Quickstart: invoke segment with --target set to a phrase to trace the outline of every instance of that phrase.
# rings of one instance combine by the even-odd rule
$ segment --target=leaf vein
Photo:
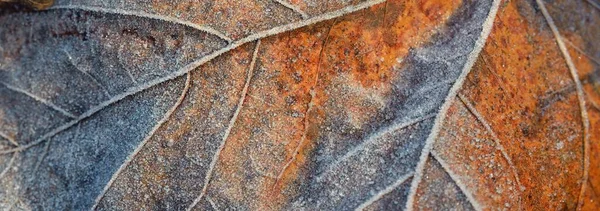
[[[207,197],[207,199],[211,206],[214,210],[218,211],[221,209],[218,209],[218,207],[214,201],[213,201],[211,197]]]
[[[136,148],[133,153],[130,154],[125,161],[113,175],[103,189],[103,191],[96,197],[95,202],[91,210],[95,210],[108,191],[112,186],[122,171],[132,162],[135,157],[141,150],[146,144],[154,135],[163,124],[168,121],[173,114],[179,107],[183,102],[187,95],[191,86],[192,76],[192,72],[188,72],[184,87],[181,94],[173,106],[167,111],[163,117],[153,128],[149,133]]]
[[[302,18],[303,19],[307,19],[309,16],[302,10],[298,7],[284,0],[274,0],[274,1],[291,10],[294,12],[299,14]]]
[[[310,124],[310,120],[309,116],[314,106],[314,101],[316,97],[316,92],[315,90],[318,85],[319,76],[321,63],[321,58],[322,60],[324,50],[329,39],[332,28],[337,24],[337,19],[329,28],[326,36],[322,44],[319,54],[317,64],[316,62],[317,67],[315,72],[315,76],[314,83],[310,89],[309,93],[311,97],[308,104],[306,111],[304,115],[304,130],[301,138],[292,155],[291,159],[288,160],[278,175],[274,184],[275,186],[283,176],[285,172],[291,164],[295,161],[296,157],[305,141],[306,141]]]
[[[160,15],[137,11],[132,11],[120,9],[114,9],[99,7],[87,6],[65,5],[57,5],[50,8],[48,10],[70,9],[97,12],[107,13],[112,14],[116,14],[128,16],[133,16],[147,18],[164,21],[187,26],[203,32],[211,34],[216,36],[230,43],[233,40],[222,32],[219,31],[208,26],[200,25],[188,21],[184,21],[173,17]]]
[[[0,132],[0,137],[7,139],[12,145],[13,143],[13,145],[18,147],[19,146],[18,142],[15,141],[15,139],[9,136],[1,131]]]
[[[0,154],[5,154],[17,151],[22,151],[31,147],[39,144],[46,139],[55,135],[71,127],[81,121],[91,116],[101,110],[127,97],[138,93],[162,83],[175,79],[193,70],[211,60],[244,44],[266,37],[289,31],[323,21],[335,18],[385,2],[385,0],[371,0],[355,5],[346,7],[336,11],[330,12],[301,21],[288,24],[276,27],[250,35],[244,38],[231,43],[227,46],[194,61],[177,71],[163,77],[151,80],[136,87],[133,87],[120,94],[114,96],[110,99],[90,109],[81,115],[76,119],[66,123],[63,125],[45,134],[29,144],[7,150],[0,151]]]
[[[10,160],[9,161],[9,162],[5,168],[0,174],[0,179],[2,179],[8,172],[12,166],[14,162],[14,161],[18,155],[18,152],[14,152]]]
[[[1,82],[0,83],[1,84],[2,84],[7,88],[15,92],[22,94],[31,98],[45,105],[62,114],[68,117],[73,119],[77,118],[77,116],[56,105],[51,102],[36,95],[20,88],[12,86],[8,84]]]
[[[450,177],[453,181],[459,188],[463,194],[464,194],[475,210],[480,211],[486,209],[480,205],[466,186],[466,184],[462,183],[459,176],[451,170],[449,165],[441,158],[438,156],[436,151],[432,150],[430,154],[442,167],[444,170]]]
[[[203,187],[200,194],[186,210],[191,210],[203,197],[205,195],[215,167],[220,156],[221,151],[224,149],[226,142],[236,122],[237,122],[238,116],[243,106],[249,87],[251,81],[258,56],[258,54],[260,47],[261,42],[262,41],[258,40],[253,53],[251,62],[249,66],[246,80],[243,88],[241,92],[237,107],[232,117],[224,134],[219,147],[215,153],[212,159],[209,167],[206,174]]]
[[[428,137],[427,138],[418,162],[409,192],[405,210],[412,211],[418,185],[421,181],[423,174],[426,162],[433,147],[433,145],[438,136],[442,126],[445,121],[446,115],[457,93],[462,86],[484,46],[491,32],[501,0],[493,0],[492,5],[484,23],[483,24],[483,28],[480,35],[476,41],[474,48],[469,54],[466,62],[459,76],[446,97],[443,104],[438,113],[434,122],[434,125]]]
[[[86,71],[83,70],[78,67],[74,61],[72,56],[71,55],[67,50],[63,49],[62,50],[66,55],[70,63],[75,69],[83,74],[87,77],[91,79],[93,83],[100,87],[102,90],[105,96],[109,98],[111,97],[110,93],[109,93],[107,88],[102,84],[94,77]]]
[[[583,55],[587,57],[592,61],[599,65],[600,65],[600,60],[593,57],[585,52],[585,51],[578,47],[570,41],[567,39],[563,39],[567,45],[568,44],[572,47],[577,51]]]
[[[384,197],[386,195],[390,193],[398,187],[403,184],[414,175],[414,171],[409,173],[401,177],[392,184],[388,186],[374,195],[366,201],[357,207],[355,210],[358,211],[364,210],[366,208],[370,205]]]
[[[518,172],[514,164],[508,154],[506,150],[501,143],[500,139],[491,127],[491,126],[485,119],[476,109],[474,106],[466,97],[459,93],[458,96],[460,100],[466,107],[472,115],[474,115],[479,122],[484,126],[486,130],[492,137],[498,149],[501,153],[503,157],[507,162],[512,171],[513,175],[515,178],[518,188],[518,189],[522,191],[523,186],[521,185]],[[519,201],[521,201],[521,196],[519,196]]]
[[[366,145],[375,143],[374,142],[378,139],[382,137],[387,134],[397,131],[418,123],[435,117],[435,114],[429,114],[421,117],[398,123],[393,124],[379,131],[368,138],[368,139],[357,146],[352,148],[352,150],[345,154],[340,158],[335,161],[327,167],[325,171],[316,177],[319,182],[322,178],[335,169],[344,161],[355,155],[360,151],[365,149]]]
[[[590,148],[589,139],[589,120],[587,111],[586,106],[585,95],[583,91],[583,87],[581,82],[579,78],[577,70],[567,49],[560,33],[551,16],[545,6],[542,0],[536,0],[538,6],[541,10],[544,17],[547,23],[551,29],[553,33],[560,50],[563,56],[568,67],[575,84],[581,113],[582,125],[583,129],[584,159],[583,163],[584,167],[582,178],[582,183],[577,208],[580,211],[583,205],[584,196],[587,186],[587,181],[589,177],[589,164],[590,166],[589,155]]]
[[[599,3],[594,2],[591,0],[586,0],[586,2],[587,2],[595,8],[599,10],[600,10],[600,5],[597,4]]]

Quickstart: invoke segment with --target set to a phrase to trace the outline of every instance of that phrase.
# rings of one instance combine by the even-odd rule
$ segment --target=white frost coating
[[[302,19],[307,19],[309,17],[306,13],[296,6],[290,3],[285,0],[273,0],[276,2],[297,13],[301,15]]]
[[[125,161],[113,175],[103,189],[103,191],[96,197],[95,202],[91,209],[92,210],[96,210],[97,207],[102,199],[123,170],[132,162],[135,157],[141,150],[145,145],[153,136],[156,132],[165,122],[169,120],[171,116],[177,109],[181,104],[185,98],[188,92],[191,85],[191,73],[188,73],[184,87],[180,96],[174,105],[167,111],[162,119],[158,122],[144,139],[133,152],[127,157]]]
[[[261,42],[262,41],[258,40],[255,47],[250,65],[249,64],[248,70],[247,77],[239,99],[237,107],[233,115],[223,136],[221,143],[219,147],[215,153],[212,159],[209,167],[206,174],[203,187],[200,194],[186,210],[190,210],[202,199],[206,192],[210,181],[212,176],[212,173],[220,155],[220,154],[224,147],[230,133],[233,127],[237,121],[238,116],[243,106],[251,80],[252,79]]]
[[[403,184],[415,173],[411,172],[403,176],[391,185],[387,187],[383,190],[379,192],[360,205],[360,206],[355,209],[357,211],[361,211],[368,207],[368,206],[381,199],[382,197],[396,189],[399,186]]]
[[[196,24],[188,21],[184,21],[179,19],[167,16],[160,15],[143,12],[137,11],[131,11],[119,9],[114,9],[99,7],[84,6],[66,5],[57,5],[50,8],[48,10],[69,9],[99,12],[113,14],[118,14],[123,15],[134,16],[153,19],[160,20],[191,27],[200,31],[214,35],[228,42],[233,40],[223,33],[210,27]]]
[[[419,159],[419,162],[416,168],[414,178],[411,185],[405,210],[412,211],[418,186],[422,178],[426,162],[429,156],[432,147],[439,134],[446,117],[446,114],[457,94],[459,90],[462,86],[467,76],[484,46],[489,35],[492,29],[501,0],[494,0],[490,9],[488,16],[485,21],[479,38],[475,43],[473,50],[469,55],[460,75],[450,90],[437,116],[433,126],[431,132],[426,140],[425,145]]]
[[[581,210],[583,204],[583,200],[587,185],[588,181],[589,173],[589,164],[590,166],[589,157],[590,146],[589,143],[589,120],[586,105],[585,99],[585,95],[582,84],[579,78],[577,70],[567,49],[565,45],[558,29],[549,13],[546,8],[544,4],[541,0],[536,0],[536,1],[542,12],[555,37],[560,50],[564,57],[571,74],[576,86],[577,93],[581,114],[583,130],[584,154],[584,171],[582,177],[582,184],[578,202],[577,210]]]
[[[330,172],[337,168],[342,162],[357,154],[359,151],[364,150],[367,145],[371,144],[380,138],[395,131],[403,129],[407,127],[423,121],[434,117],[436,114],[430,114],[424,116],[407,121],[403,122],[396,123],[388,127],[383,130],[379,131],[372,135],[366,140],[341,157],[328,166],[326,170],[315,178],[319,181]]]
[[[55,110],[68,117],[73,119],[77,118],[77,116],[56,105],[51,102],[48,101],[25,90],[3,83],[0,82],[0,84],[4,85],[6,87],[11,90],[25,95]]]
[[[482,207],[475,199],[473,195],[466,186],[461,180],[459,176],[451,170],[448,164],[442,159],[438,156],[435,150],[432,150],[430,153],[435,160],[441,165],[444,170],[450,177],[463,193],[471,204],[475,210],[480,211],[485,209],[485,207]]]
[[[201,58],[170,74],[160,78],[155,79],[131,88],[120,94],[114,96],[110,99],[90,109],[75,119],[45,134],[29,144],[7,150],[0,151],[0,154],[5,154],[18,151],[22,151],[26,149],[39,144],[48,138],[53,136],[67,129],[81,121],[91,116],[101,110],[125,98],[165,82],[172,80],[185,74],[221,55],[246,43],[254,41],[266,37],[282,33],[309,25],[323,21],[332,19],[379,4],[386,0],[371,0],[353,6],[349,6],[336,11],[327,13],[305,20],[281,26],[275,27],[271,29],[259,32],[234,42],[227,46]]]

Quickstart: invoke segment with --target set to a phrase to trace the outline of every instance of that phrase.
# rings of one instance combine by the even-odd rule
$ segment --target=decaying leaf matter
[[[600,7],[592,0],[563,1],[525,0],[325,0],[169,0],[143,1],[57,0],[51,9],[37,12],[0,8],[0,209],[72,210],[354,210],[539,210],[543,209],[600,210],[600,70]]]

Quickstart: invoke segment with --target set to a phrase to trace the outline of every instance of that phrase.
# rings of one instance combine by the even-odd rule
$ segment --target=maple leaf
[[[0,209],[65,210],[153,209],[196,210],[246,209],[404,210],[573,209],[594,210],[600,207],[596,193],[600,182],[600,148],[599,70],[600,8],[595,1],[534,1],[466,0],[462,1],[384,0],[320,1],[314,0],[196,1],[59,0],[48,11],[0,10]]]

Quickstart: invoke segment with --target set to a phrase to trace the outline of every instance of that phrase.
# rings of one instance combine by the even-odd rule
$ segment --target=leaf
[[[50,10],[39,12],[0,10],[0,122],[0,208],[5,209],[174,209],[178,210],[265,209],[323,209],[327,210],[372,209],[597,209],[598,142],[600,118],[597,63],[600,14],[593,1],[456,1],[384,0],[343,1],[283,0],[265,1],[58,1]]]

